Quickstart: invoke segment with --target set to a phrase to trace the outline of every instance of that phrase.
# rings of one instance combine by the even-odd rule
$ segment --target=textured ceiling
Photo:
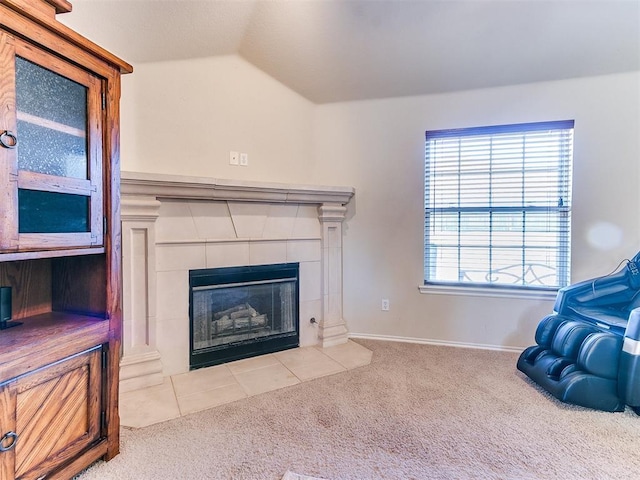
[[[237,54],[310,100],[319,103],[426,94],[640,70],[640,0],[242,0],[74,0],[72,13],[59,16],[60,20],[132,64],[232,54]]]

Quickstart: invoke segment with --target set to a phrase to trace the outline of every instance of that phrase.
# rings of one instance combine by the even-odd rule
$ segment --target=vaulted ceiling
[[[61,21],[133,64],[233,54],[238,55],[315,103],[322,103],[436,93],[640,70],[640,0],[72,0],[73,12],[58,17]]]

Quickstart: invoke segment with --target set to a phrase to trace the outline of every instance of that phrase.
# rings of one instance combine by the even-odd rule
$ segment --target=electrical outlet
[[[248,154],[246,153],[240,153],[240,157],[239,164],[242,166],[248,166],[249,163],[248,158]]]
[[[229,162],[230,165],[239,165],[239,155],[237,151],[230,151]]]
[[[389,299],[382,299],[381,304],[381,310],[384,311],[389,311],[390,305]]]

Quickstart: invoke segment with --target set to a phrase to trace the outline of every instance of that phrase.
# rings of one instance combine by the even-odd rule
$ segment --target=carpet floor
[[[370,365],[242,400],[141,429],[122,429],[121,454],[109,462],[98,462],[78,476],[77,480],[225,479],[280,480],[287,471],[330,480],[406,479],[552,479],[565,480],[640,479],[640,418],[629,409],[621,413],[608,413],[562,404],[537,387],[515,368],[517,354],[513,353],[391,342],[356,340],[374,352]]]

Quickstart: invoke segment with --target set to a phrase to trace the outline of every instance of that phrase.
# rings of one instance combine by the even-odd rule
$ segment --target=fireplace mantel
[[[292,262],[300,262],[300,344],[326,347],[346,342],[348,338],[347,326],[342,314],[342,228],[348,203],[354,195],[353,187],[300,185],[135,172],[124,172],[121,177],[121,197],[123,248],[123,341],[121,367],[121,390],[127,391],[162,383],[163,377],[188,371],[188,273],[190,269]]]
[[[354,195],[353,187],[296,185],[250,181],[244,181],[199,177],[131,172],[124,171],[121,175],[121,194],[126,195],[148,195],[160,198],[259,202],[297,204],[320,204],[333,203],[343,205],[347,204]]]

